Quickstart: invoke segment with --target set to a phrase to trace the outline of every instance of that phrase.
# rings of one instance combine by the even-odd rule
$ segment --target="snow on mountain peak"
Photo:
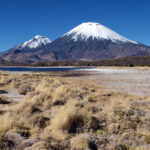
[[[71,35],[73,40],[77,41],[79,39],[86,40],[90,38],[91,37],[93,39],[103,39],[110,40],[114,42],[124,42],[124,43],[128,42],[136,44],[138,44],[137,42],[133,41],[130,40],[124,37],[108,28],[98,23],[92,22],[86,22],[88,23],[83,23],[73,29],[64,35],[65,36],[69,36]]]
[[[33,39],[31,39],[28,41],[24,42],[21,46],[23,48],[27,48],[25,47],[32,48],[38,48],[40,46],[45,45],[51,43],[51,40],[48,38],[40,35],[36,35]]]

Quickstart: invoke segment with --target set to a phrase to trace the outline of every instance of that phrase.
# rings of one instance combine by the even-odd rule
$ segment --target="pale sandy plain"
[[[82,69],[79,71],[77,72],[82,72],[90,74],[90,75],[81,76],[72,78],[85,81],[90,82],[97,85],[104,86],[112,90],[117,91],[122,93],[126,93],[135,95],[144,96],[150,96],[150,68],[148,67],[142,67],[130,68],[104,67],[96,67],[98,68],[88,69]]]

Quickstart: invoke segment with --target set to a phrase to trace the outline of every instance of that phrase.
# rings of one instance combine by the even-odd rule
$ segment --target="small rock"
[[[4,90],[0,90],[0,94],[4,94],[8,93],[8,92]]]
[[[18,93],[22,95],[26,95],[27,93],[32,91],[34,89],[29,85],[25,85],[21,86],[18,90]]]
[[[0,98],[0,104],[10,104],[11,102],[4,99]]]

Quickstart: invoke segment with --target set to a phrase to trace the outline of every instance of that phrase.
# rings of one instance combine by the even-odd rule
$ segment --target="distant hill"
[[[141,57],[129,57],[114,59],[107,60],[95,61],[63,61],[47,62],[41,62],[33,64],[27,64],[29,63],[24,64],[12,62],[8,62],[4,60],[1,57],[0,60],[0,66],[31,66],[35,67],[40,66],[40,67],[51,66],[126,66],[130,67],[139,66],[150,66],[150,56],[145,56]]]
[[[130,67],[139,66],[150,66],[150,56],[145,56],[143,57],[129,57],[114,59],[109,60],[95,61],[85,61],[87,62],[83,61],[61,61],[45,63],[38,63],[33,66],[126,66]]]

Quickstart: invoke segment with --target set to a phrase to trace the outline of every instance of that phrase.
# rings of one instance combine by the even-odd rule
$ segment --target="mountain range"
[[[62,36],[56,40],[52,41],[46,37],[38,35],[32,39],[21,44],[17,45],[10,49],[4,52],[0,53],[0,57],[6,61],[14,63],[23,63],[32,64],[40,62],[66,61],[92,61],[109,59],[113,59],[125,57],[129,57],[146,56],[150,54],[150,47],[135,41],[130,40],[126,38],[106,27],[98,23],[90,22],[86,23],[83,23],[66,33]]]

